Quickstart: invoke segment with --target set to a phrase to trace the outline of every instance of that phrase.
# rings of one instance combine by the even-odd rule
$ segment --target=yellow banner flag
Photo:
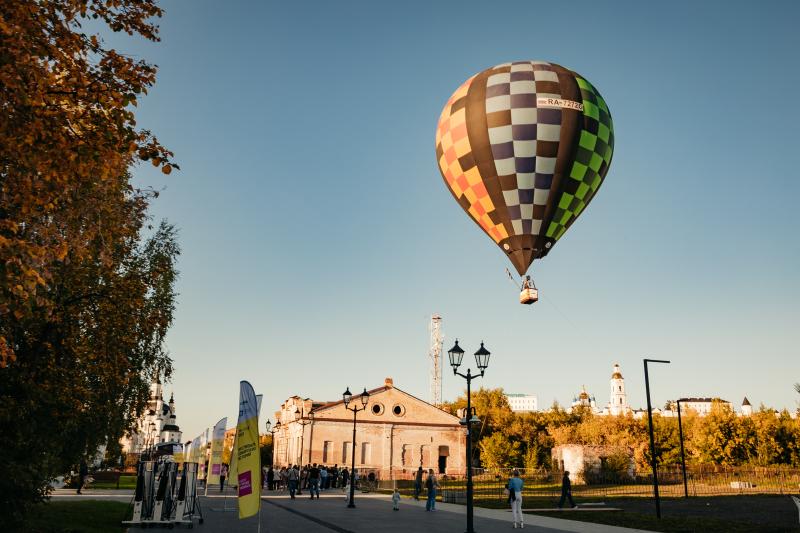
[[[207,484],[215,485],[219,484],[223,453],[225,427],[227,423],[227,417],[220,420],[214,427],[212,431],[211,454],[209,465],[209,471],[207,475]]]
[[[239,414],[234,452],[236,456],[236,481],[238,489],[239,518],[243,519],[258,514],[260,508],[261,476],[258,425],[258,402],[254,390],[248,381],[240,381],[240,401]]]

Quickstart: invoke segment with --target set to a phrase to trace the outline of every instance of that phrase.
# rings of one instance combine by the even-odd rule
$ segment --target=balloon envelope
[[[471,77],[455,91],[445,105],[439,120],[436,135],[436,152],[440,170],[445,182],[458,203],[507,255],[519,274],[523,275],[534,260],[545,256],[591,201],[604,179],[612,159],[614,141],[613,124],[607,105],[596,89],[578,74],[557,64],[540,61],[523,61],[498,65]]]

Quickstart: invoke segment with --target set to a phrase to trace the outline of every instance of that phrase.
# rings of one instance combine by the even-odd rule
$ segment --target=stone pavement
[[[323,493],[321,500],[311,500],[306,493],[292,501],[287,495],[265,492],[262,498],[261,531],[268,533],[286,533],[300,531],[304,533],[412,533],[416,532],[435,533],[462,533],[466,525],[466,506],[437,502],[437,512],[425,512],[425,502],[403,499],[399,511],[393,511],[389,495],[357,494],[355,499],[356,509],[347,508],[343,493],[336,491]],[[235,495],[231,493],[224,496],[217,493],[201,499],[205,520],[203,526],[196,526],[210,532],[238,533],[259,531],[257,518],[238,521]],[[570,532],[579,533],[635,533],[639,530],[533,515],[525,515],[525,530],[540,533]],[[477,533],[505,532],[512,529],[511,511],[475,508],[474,526]]]
[[[466,506],[437,502],[437,512],[425,512],[425,502],[403,499],[399,511],[393,511],[389,496],[377,494],[356,494],[356,509],[347,508],[343,493],[336,491],[330,491],[318,500],[311,500],[306,493],[292,500],[285,494],[263,492],[260,519],[262,533],[374,533],[462,533],[466,525]],[[210,533],[256,533],[260,529],[258,516],[239,521],[235,491],[227,490],[223,494],[213,491],[207,496],[200,496],[204,524],[195,521],[194,530]],[[570,532],[579,533],[635,533],[637,530],[535,515],[525,515],[525,530],[540,533]],[[513,528],[510,510],[475,508],[475,529],[477,533],[507,532]],[[75,501],[82,499],[110,499],[127,502],[132,499],[132,491],[85,490],[83,495],[76,495],[74,491],[56,490],[52,499]],[[139,528],[131,528],[131,532],[138,532]]]

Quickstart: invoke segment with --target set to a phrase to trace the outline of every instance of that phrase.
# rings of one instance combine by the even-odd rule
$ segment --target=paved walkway
[[[260,520],[263,533],[373,533],[462,533],[466,525],[466,506],[437,502],[437,512],[426,512],[424,501],[402,499],[399,511],[393,511],[389,495],[357,494],[355,499],[356,509],[347,508],[343,493],[336,491],[322,496],[319,500],[312,500],[305,494],[292,500],[285,494],[263,493]],[[236,498],[233,490],[224,493],[212,492],[199,498],[205,523],[195,522],[195,529],[201,532],[243,533],[258,532],[259,516],[239,521]],[[535,515],[525,515],[525,530],[540,533],[570,532],[577,533],[635,533],[641,530],[637,530]],[[477,533],[505,532],[512,529],[512,515],[506,510],[475,508],[474,526]],[[57,490],[52,497],[57,500],[108,499],[129,502],[133,491],[85,490],[80,497],[72,491]],[[140,529],[131,528],[134,533]]]

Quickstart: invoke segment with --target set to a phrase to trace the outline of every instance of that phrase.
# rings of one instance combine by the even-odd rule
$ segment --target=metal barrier
[[[184,463],[178,479],[179,463],[170,462],[141,461],[137,468],[137,484],[133,502],[132,520],[122,522],[123,525],[153,526],[157,524],[164,525],[187,524],[192,528],[195,515],[199,515],[199,523],[203,523],[202,511],[196,496],[197,463]]]
[[[711,465],[691,465],[687,470],[687,483],[689,496],[715,496],[769,494],[798,494],[800,490],[800,469],[787,467],[726,467]],[[652,497],[652,474],[630,475],[613,472],[595,472],[573,482],[571,488],[573,497],[592,498],[619,497]],[[556,500],[560,497],[562,471],[519,469],[524,482],[523,497],[547,498]],[[505,500],[504,490],[513,469],[492,470],[475,468],[473,474],[475,499]],[[659,490],[662,497],[684,497],[683,473],[680,466],[674,467],[670,466],[658,470]],[[466,488],[465,474],[439,475],[438,480],[443,493],[453,494]],[[382,476],[380,486],[384,489],[398,488],[403,494],[412,494],[414,489],[413,476],[403,475],[392,479]]]

